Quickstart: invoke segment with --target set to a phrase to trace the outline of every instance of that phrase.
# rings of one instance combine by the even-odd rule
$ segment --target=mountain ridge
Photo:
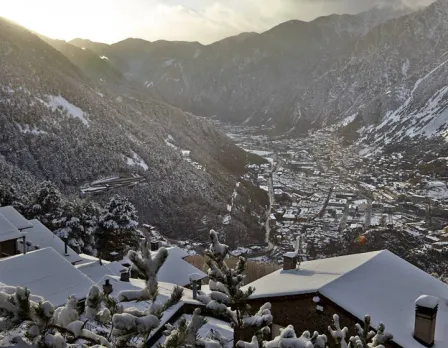
[[[161,101],[148,98],[141,100],[129,91],[129,95],[121,94],[106,83],[98,83],[97,78],[88,78],[84,71],[56,49],[22,27],[0,20],[0,60],[2,64],[0,92],[0,150],[2,183],[15,183],[14,173],[22,173],[32,181],[52,180],[68,195],[78,193],[80,186],[103,177],[112,175],[127,176],[137,173],[144,178],[144,182],[136,186],[118,189],[116,192],[130,197],[135,204],[143,221],[157,225],[168,237],[201,239],[211,227],[219,226],[231,241],[244,243],[262,240],[264,236],[260,222],[264,215],[265,197],[254,186],[240,178],[245,172],[245,164],[262,159],[247,154],[212,126]],[[221,221],[228,214],[227,207],[237,181],[241,183],[231,219],[226,226]],[[108,192],[94,197],[101,202],[108,199]],[[188,159],[181,151],[188,150]],[[250,207],[251,213],[240,207]]]

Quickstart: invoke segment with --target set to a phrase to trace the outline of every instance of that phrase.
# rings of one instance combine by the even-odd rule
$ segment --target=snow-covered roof
[[[26,230],[26,241],[32,244],[32,249],[39,246],[39,249],[50,247],[52,248],[71,263],[76,263],[82,261],[81,257],[72,249],[67,245],[67,256],[65,253],[65,243],[37,219],[32,219],[34,220],[30,220],[32,227]]]
[[[184,257],[188,256],[188,253],[182,249],[177,247],[173,247],[171,248],[167,248],[168,252],[168,256],[167,259],[160,269],[157,275],[158,282],[163,282],[175,284],[182,286],[190,285],[189,275],[195,273],[204,278],[206,277],[206,274],[200,270],[183,259]]]
[[[187,251],[183,249],[176,246],[172,247],[168,247],[166,248],[170,255],[175,257],[184,259],[186,257],[190,255]]]
[[[79,300],[85,298],[91,286],[94,282],[78,270],[67,260],[52,248],[46,248],[23,254],[14,256],[0,260],[0,282],[12,286],[21,286],[29,288],[32,293],[48,300],[56,306],[64,305],[69,295],[76,295]]]
[[[430,275],[390,252],[388,250],[376,252],[303,262],[298,270],[286,271],[279,270],[248,285],[256,288],[253,297],[270,297],[317,292],[323,295],[361,320],[366,314],[370,314],[375,328],[380,320],[385,324],[387,331],[394,335],[394,341],[403,347],[411,348],[424,347],[413,338],[413,334],[415,319],[415,302],[422,294],[439,298],[439,305],[434,348],[448,347],[448,286]]]
[[[285,271],[281,269],[255,281],[246,286],[251,286],[256,288],[255,292],[252,296],[252,298],[270,297],[279,296],[295,295],[319,291],[321,287],[356,268],[378,254],[380,252],[373,252],[369,253],[344,256],[335,258],[331,258],[305,262],[301,263],[298,269]]]
[[[82,264],[90,263],[95,261],[99,261],[100,259],[97,257],[89,255],[83,253],[79,254],[79,255],[82,261],[78,263],[77,262],[77,266],[81,265]],[[109,264],[110,262],[111,261],[103,260],[102,259],[102,263],[105,264]]]
[[[104,263],[102,260],[101,264],[99,261],[93,261],[89,263],[84,263],[79,265],[75,265],[76,268],[95,282],[99,281],[104,277],[108,275],[113,276],[120,276],[121,271],[126,271],[126,268],[122,266],[119,262]]]
[[[17,229],[21,230],[29,228],[33,227],[31,226],[33,225],[14,208],[15,207],[9,206],[3,206],[5,207],[0,207],[0,214],[1,214],[13,224]]]
[[[17,228],[4,216],[0,213],[0,242],[6,241],[9,240],[21,238],[23,236]]]

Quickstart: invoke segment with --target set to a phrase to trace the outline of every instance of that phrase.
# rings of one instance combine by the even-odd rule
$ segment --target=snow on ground
[[[402,68],[402,74],[403,76],[407,76],[408,74],[409,69],[410,65],[409,59],[405,59],[407,60],[403,63]]]
[[[227,205],[227,210],[228,214],[225,215],[223,219],[223,223],[224,225],[228,225],[230,223],[231,219],[231,215],[234,205],[234,201],[237,196],[238,195],[237,190],[240,185],[240,182],[237,182],[233,191],[230,204]]]
[[[58,109],[62,113],[63,110],[66,116],[76,118],[80,120],[86,127],[89,127],[89,122],[85,116],[87,115],[80,109],[76,106],[72,104],[60,95],[56,96],[48,95],[47,97],[48,101],[46,102],[41,99],[38,100],[54,111]]]
[[[250,153],[255,154],[262,157],[266,157],[270,156],[274,154],[272,151],[257,150],[253,150],[244,148],[245,151]]]
[[[424,191],[422,191],[423,195],[427,196],[428,197],[440,200],[448,200],[448,189],[446,184],[442,182],[438,181],[431,181],[433,182],[428,182],[426,187]]]
[[[164,140],[166,144],[167,145],[172,148],[176,150],[178,150],[178,146],[174,144],[176,142],[172,135],[169,134],[165,140]]]
[[[358,114],[354,114],[352,115],[347,117],[341,121],[335,126],[338,128],[344,127],[346,126],[354,121],[357,115]]]
[[[21,133],[28,134],[39,135],[43,135],[48,134],[47,132],[39,129],[35,126],[32,127],[28,124],[22,124],[16,123]]]
[[[132,158],[125,156],[127,163],[130,166],[139,166],[145,170],[148,170],[149,167],[148,166],[144,160],[136,153],[132,151],[133,156]]]

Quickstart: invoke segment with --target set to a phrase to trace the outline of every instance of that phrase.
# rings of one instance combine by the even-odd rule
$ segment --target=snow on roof
[[[448,287],[442,282],[388,251],[382,251],[370,260],[359,267],[323,287],[319,292],[360,319],[367,313],[372,316],[372,322],[376,324],[381,320],[385,325],[387,330],[394,335],[394,341],[403,347],[409,348],[416,347],[424,347],[414,339],[413,334],[415,319],[415,301],[423,294],[434,296],[440,299],[436,326],[435,343],[433,347],[440,348],[448,346],[448,291]]]
[[[80,257],[82,261],[79,263],[77,263],[77,267],[78,266],[82,264],[90,263],[94,261],[99,261],[100,259],[97,257],[89,255],[82,253],[78,255]],[[101,260],[104,265],[105,264],[109,264],[111,262],[106,260]]]
[[[422,295],[415,301],[415,305],[421,307],[429,308],[433,309],[437,307],[439,303],[439,299],[436,297],[428,295]]]
[[[170,247],[166,248],[171,255],[176,257],[184,259],[186,257],[190,255],[187,251],[183,249],[176,246],[172,247]]]
[[[30,228],[32,227],[32,224],[15,209],[14,207],[10,206],[3,206],[5,207],[0,207],[0,214],[1,214],[8,220],[18,229],[20,230]]]
[[[64,305],[68,296],[74,294],[79,299],[85,298],[93,282],[93,281],[79,271],[68,261],[52,248],[46,248],[23,254],[14,256],[0,260],[0,282],[13,286],[21,286],[29,288],[31,293],[42,297],[48,300],[56,306]]]
[[[52,248],[71,263],[76,263],[82,261],[82,258],[71,248],[67,246],[67,256],[65,253],[65,243],[37,219],[30,220],[33,227],[27,230],[26,241],[31,243],[33,248],[35,247],[44,248],[50,247]]]
[[[245,286],[251,286],[256,289],[251,298],[271,297],[293,295],[303,294],[318,291],[321,287],[358,267],[375,256],[380,252],[369,253],[353,255],[303,262],[302,262],[297,270],[278,270]]]
[[[158,282],[165,282],[175,284],[182,286],[185,286],[191,283],[190,282],[189,275],[195,273],[202,277],[201,279],[206,277],[206,274],[183,259],[184,257],[188,256],[188,253],[182,249],[177,247],[173,247],[171,248],[167,248],[168,252],[168,256],[167,259],[160,269],[157,275]]]
[[[20,232],[4,215],[0,213],[0,242],[6,241],[9,240],[21,238],[23,236]]]
[[[303,262],[297,270],[284,271],[280,270],[258,280],[248,285],[255,287],[254,298],[290,295],[318,292],[349,312],[361,320],[367,314],[371,315],[374,328],[381,321],[386,325],[386,329],[394,335],[394,341],[404,348],[423,347],[413,337],[415,317],[415,301],[423,294],[439,298],[439,306],[434,348],[448,347],[448,330],[444,329],[448,326],[448,288],[445,284],[390,252],[386,250],[377,252],[345,256],[307,262]]]
[[[105,263],[103,261],[101,265],[99,261],[92,261],[94,262],[80,264],[75,266],[75,267],[95,282],[99,281],[104,277],[108,275],[115,276],[120,276],[121,271],[126,271],[126,268],[121,265],[121,264],[117,262]]]

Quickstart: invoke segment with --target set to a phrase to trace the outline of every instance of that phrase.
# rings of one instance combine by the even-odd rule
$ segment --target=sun
[[[18,0],[10,1],[0,0],[2,3],[0,7],[0,17],[4,17],[13,21],[35,32],[55,39],[70,40],[77,37],[96,39],[103,42],[107,42],[116,40],[117,33],[116,18],[116,13],[111,13],[111,6],[108,5],[106,0],[95,0],[91,1],[83,0],[74,1],[58,0]]]

